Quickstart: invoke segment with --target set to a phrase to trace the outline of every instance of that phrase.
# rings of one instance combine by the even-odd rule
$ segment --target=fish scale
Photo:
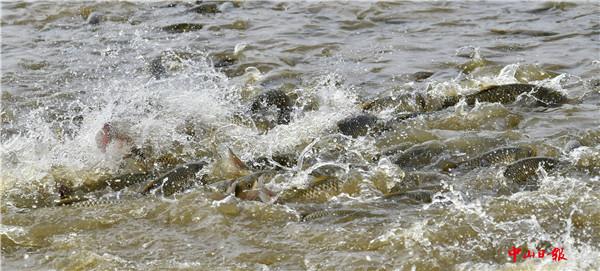
[[[207,163],[202,161],[200,162],[194,162],[185,164],[181,166],[175,168],[169,171],[157,178],[151,181],[145,186],[141,192],[143,194],[147,194],[152,190],[156,188],[161,187],[162,193],[166,196],[168,196],[181,191],[187,188],[192,184],[196,177],[196,175]]]
[[[122,199],[97,199],[93,200],[90,200],[78,202],[72,204],[67,206],[76,207],[90,207],[106,205],[116,205],[124,202],[124,200]]]
[[[118,205],[123,204],[132,200],[139,199],[141,198],[141,194],[136,196],[131,196],[115,198],[97,198],[99,199],[90,198],[74,197],[63,199],[56,203],[55,207],[68,207],[81,208],[103,206],[107,206]]]
[[[508,164],[516,161],[523,158],[530,157],[534,155],[534,150],[528,147],[503,147],[505,148],[500,148],[489,151],[477,157],[461,162],[454,163],[454,165],[447,165],[445,169],[457,167],[466,168],[485,167],[497,164]]]
[[[353,210],[321,210],[317,211],[301,215],[300,220],[301,221],[305,222],[314,220],[319,219],[325,217],[342,216],[351,215],[356,213],[359,211]]]
[[[542,106],[555,106],[567,102],[567,98],[559,92],[550,88],[529,84],[508,84],[504,85],[500,85],[490,86],[476,93],[466,96],[466,100],[467,104],[472,105],[477,101],[482,102],[498,102],[504,104],[512,103],[516,101],[518,96],[525,93],[529,93],[537,99],[537,105]]]
[[[282,196],[276,201],[279,203],[292,202],[313,201],[317,201],[321,200],[325,197],[328,198],[335,195],[340,194],[343,182],[337,178],[325,177],[324,179],[320,179],[314,182],[308,187],[303,189],[295,188],[282,192]]]
[[[550,170],[554,168],[560,162],[557,159],[548,157],[533,157],[529,158],[525,158],[517,161],[507,166],[503,174],[505,177],[514,181],[517,183],[521,183],[526,182],[529,178],[534,176],[537,170],[540,166],[546,170]]]
[[[388,199],[391,198],[401,198],[410,200],[423,203],[431,203],[433,198],[434,193],[433,191],[425,190],[412,190],[414,191],[401,192],[403,191],[389,193],[384,195],[384,198]]]

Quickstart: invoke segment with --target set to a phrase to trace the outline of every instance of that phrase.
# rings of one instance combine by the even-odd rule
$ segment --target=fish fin
[[[251,189],[260,189],[265,186],[264,185],[263,181],[259,178],[258,180],[253,183]]]
[[[225,193],[227,195],[231,194],[235,194],[237,189],[238,189],[238,181],[236,180],[237,181],[233,181],[226,190]]]
[[[264,187],[262,187],[257,191],[259,191],[258,196],[261,201],[261,202],[268,203],[275,203],[276,200],[275,193]]]
[[[237,169],[242,170],[247,170],[249,169],[247,165],[229,148],[228,147],[228,152],[229,160]]]
[[[260,178],[258,181],[254,183],[252,189],[258,191],[258,198],[259,198],[261,202],[268,203],[273,203],[275,199],[274,198],[275,195],[276,194],[264,187],[264,183]]]

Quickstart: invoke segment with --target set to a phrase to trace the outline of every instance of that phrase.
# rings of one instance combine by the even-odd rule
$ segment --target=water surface
[[[310,2],[217,2],[219,13],[190,12],[194,2],[34,2],[2,2],[1,29],[2,40],[1,119],[2,267],[8,270],[335,270],[600,270],[600,139],[600,5],[596,2]],[[121,204],[85,208],[51,207],[57,198],[56,179],[68,179],[77,185],[104,171],[115,175],[133,170],[118,153],[99,151],[95,137],[105,122],[125,122],[136,145],[152,147],[157,153],[178,153],[181,163],[205,159],[213,167],[230,147],[244,162],[287,152],[307,161],[299,171],[282,171],[265,185],[275,191],[307,183],[310,166],[331,163],[345,169],[340,177],[355,187],[323,203],[273,204],[229,198],[215,201],[203,186],[167,197],[148,196]],[[421,93],[442,97],[473,93],[486,86],[519,82],[537,84],[556,89],[575,102],[551,108],[483,103],[471,107],[462,103],[398,124],[392,132],[355,138],[339,135],[336,122],[361,111],[360,105],[380,96]],[[542,174],[537,188],[510,190],[500,165],[458,174],[441,173],[435,166],[438,158],[474,156],[494,148],[517,145],[533,146],[540,156],[550,156],[574,165],[570,170]],[[417,166],[418,172],[446,174],[432,203],[382,198],[387,189],[415,170],[396,165],[382,152],[397,145],[403,150],[420,143],[442,146],[440,154]],[[289,124],[276,126],[267,132],[239,118],[258,94],[273,89],[281,89],[296,100]],[[532,249],[543,240],[564,249],[567,260],[553,262],[551,257],[513,261],[507,254],[512,246]],[[298,222],[301,212],[309,208],[358,210],[360,215],[328,217],[309,222]],[[371,113],[385,121],[400,113],[390,108]],[[98,196],[125,196],[136,192],[131,188],[117,193],[108,189],[98,192]],[[85,22],[91,11],[103,14],[98,25]],[[564,152],[566,142],[578,139],[583,146]],[[159,57],[165,71],[158,76],[152,62]],[[173,26],[182,23],[202,25],[185,31]],[[192,122],[193,134],[184,129]],[[215,180],[228,178],[214,173]]]

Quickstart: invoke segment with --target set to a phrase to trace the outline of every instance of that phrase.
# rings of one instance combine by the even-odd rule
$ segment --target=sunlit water
[[[1,119],[2,267],[8,270],[211,270],[216,269],[239,270],[599,270],[600,260],[600,5],[595,2],[553,3],[450,2],[400,3],[351,2],[218,2],[219,13],[202,14],[188,11],[195,3],[153,3],[117,2],[83,3],[79,2],[2,2],[2,76]],[[152,146],[158,153],[178,149],[185,162],[200,160],[216,163],[230,148],[244,161],[280,153],[294,153],[304,164],[280,172],[267,186],[276,191],[305,184],[312,168],[333,164],[345,169],[344,178],[356,187],[323,203],[275,204],[229,198],[215,202],[201,186],[167,198],[150,196],[101,207],[49,207],[57,197],[55,168],[62,168],[76,184],[99,170],[118,174],[127,171],[117,151],[100,152],[95,136],[105,122],[125,122],[136,145]],[[542,172],[537,189],[509,190],[500,165],[447,176],[431,204],[381,198],[387,187],[400,182],[409,169],[396,167],[381,151],[405,143],[405,148],[429,141],[444,147],[440,156],[476,155],[496,147],[519,145],[533,146],[539,155],[554,157],[575,166],[563,172]],[[435,97],[469,94],[487,85],[517,83],[540,84],[563,92],[574,103],[548,108],[482,103],[471,107],[463,103],[399,124],[393,132],[356,138],[338,135],[336,122],[361,111],[360,104],[387,93],[427,93]],[[279,88],[296,97],[292,121],[265,132],[237,118],[260,92]],[[563,249],[567,260],[555,261],[550,257],[513,261],[508,252],[512,246],[532,249],[543,240]],[[308,208],[359,210],[363,215],[325,218],[299,223],[300,212]],[[203,24],[200,30],[173,34],[162,27],[180,23]],[[166,74],[153,78],[151,61],[161,55]],[[91,11],[103,14],[100,24],[86,24],[86,18]],[[385,121],[399,112],[389,109],[373,113]],[[565,152],[563,148],[570,139],[578,139],[583,146]],[[216,54],[234,55],[235,62],[221,65]],[[436,156],[419,170],[435,172]],[[126,196],[136,192],[127,188],[119,193],[105,191],[109,196]],[[198,129],[192,137],[183,130],[190,122]],[[433,76],[420,81],[415,72],[430,71]]]

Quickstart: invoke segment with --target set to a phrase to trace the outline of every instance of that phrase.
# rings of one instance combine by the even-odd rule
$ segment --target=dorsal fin
[[[235,195],[240,192],[238,190],[237,192],[239,185],[238,187],[238,182],[237,180],[235,181],[231,181],[231,182],[225,192],[226,195],[234,194]]]
[[[248,166],[229,148],[228,149],[229,160],[237,169],[244,170],[248,170]]]

